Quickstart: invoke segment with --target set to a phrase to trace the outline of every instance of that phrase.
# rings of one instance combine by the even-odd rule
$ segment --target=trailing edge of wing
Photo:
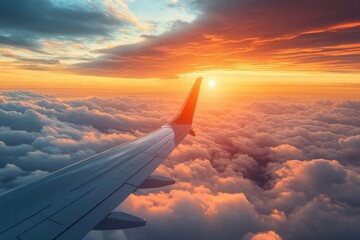
[[[182,108],[176,117],[171,122],[171,123],[176,124],[192,124],[193,117],[197,101],[200,88],[202,79],[202,77],[198,77],[200,78],[197,78],[189,94],[182,107]]]

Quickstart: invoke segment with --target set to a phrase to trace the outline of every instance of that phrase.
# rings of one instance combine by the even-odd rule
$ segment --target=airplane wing
[[[133,141],[110,149],[54,172],[38,180],[11,190],[0,195],[0,240],[46,240],[55,239],[59,240],[80,239],[93,229],[99,230],[120,229],[145,225],[145,220],[125,213],[117,212],[112,212],[116,207],[138,188],[148,188],[166,186],[175,182],[162,176],[149,176],[184,138],[188,134],[194,134],[191,126],[202,78],[198,78],[192,88],[181,110],[175,119],[158,129],[144,136]]]

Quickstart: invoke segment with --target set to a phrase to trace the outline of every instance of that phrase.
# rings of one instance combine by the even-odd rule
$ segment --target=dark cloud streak
[[[131,23],[124,19],[120,19],[115,15],[108,14],[104,11],[84,8],[73,8],[56,5],[48,0],[29,0],[25,1],[17,0],[4,0],[0,2],[0,44],[24,48],[32,50],[40,50],[39,39],[73,38],[99,36],[110,36],[114,30]]]

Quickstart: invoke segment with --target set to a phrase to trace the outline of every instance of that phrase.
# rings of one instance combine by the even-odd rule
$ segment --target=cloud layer
[[[188,72],[225,69],[230,70],[269,70],[334,71],[358,72],[359,64],[360,19],[359,15],[360,5],[357,0],[337,1],[297,1],[293,0],[289,1],[277,0],[271,2],[262,0],[229,1],[213,0],[208,1],[196,0],[187,5],[188,11],[199,12],[198,18],[190,23],[179,23],[174,25],[173,29],[159,36],[145,37],[143,42],[119,45],[112,48],[106,48],[97,51],[103,55],[93,60],[74,65],[75,69],[82,73],[89,74],[128,77],[175,77],[179,74]],[[140,65],[142,71],[138,71]]]
[[[334,101],[326,100],[309,102],[280,99],[263,101],[258,100],[235,105],[233,101],[224,101],[220,112],[215,105],[199,104],[195,122],[196,138],[189,136],[155,172],[177,180],[175,185],[160,189],[138,191],[135,195],[131,195],[118,209],[147,218],[147,227],[122,231],[90,232],[85,239],[128,239],[132,240],[153,239],[198,239],[238,239],[247,240],[270,239],[359,239],[360,203],[360,157],[359,146],[360,132],[358,122],[360,115],[360,101]],[[66,165],[136,137],[157,127],[169,120],[178,107],[177,102],[152,99],[122,97],[114,99],[91,98],[77,99],[63,99],[27,92],[7,92],[0,95],[0,191],[4,191],[37,178]]]
[[[63,72],[89,75],[137,78],[173,78],[189,73],[215,70],[258,71],[306,71],[348,73],[359,73],[360,33],[360,4],[357,0],[332,1],[320,0],[316,1],[276,0],[271,1],[257,0],[206,0],[185,0],[172,2],[136,3],[118,0],[70,1],[48,0],[3,0],[0,4],[0,57],[4,66],[32,70],[55,70]]]
[[[38,40],[42,38],[82,37],[108,35],[116,28],[122,25],[131,23],[129,19],[122,19],[115,15],[108,14],[100,9],[83,8],[71,6],[65,6],[57,5],[52,2],[47,0],[43,1],[36,0],[22,1],[15,0],[15,1],[5,0],[0,2],[0,44],[8,45],[35,50],[40,48]]]

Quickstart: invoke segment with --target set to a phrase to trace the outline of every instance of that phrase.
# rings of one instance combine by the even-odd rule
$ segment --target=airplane
[[[188,134],[195,136],[192,126],[193,117],[201,84],[202,79],[200,76],[195,82],[178,115],[171,121],[160,128],[130,142],[112,148],[68,166],[30,183],[0,194],[0,240],[49,240],[54,239],[58,240],[81,239],[91,230],[113,230],[138,227],[146,225],[146,220],[126,213],[113,211],[117,206],[138,189],[167,186],[176,183],[172,179],[161,176],[151,176],[151,174],[174,149]]]

